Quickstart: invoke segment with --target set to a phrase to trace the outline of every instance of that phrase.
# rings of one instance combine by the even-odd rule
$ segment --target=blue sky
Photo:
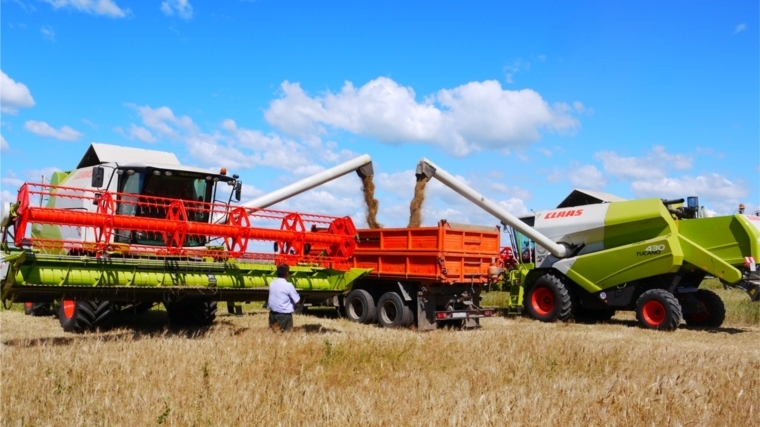
[[[366,152],[374,161],[380,222],[386,226],[406,226],[414,184],[413,170],[421,157],[428,158],[515,214],[554,207],[575,187],[603,191],[627,198],[697,196],[710,212],[729,215],[742,202],[752,211],[760,208],[760,38],[758,1],[589,1],[567,2],[529,1],[368,1],[228,0],[223,1],[7,0],[1,1],[1,180],[3,204],[14,199],[20,183],[74,167],[92,141],[174,152],[184,164],[213,168],[225,166],[244,180],[244,197],[250,199]],[[364,224],[360,180],[353,174],[274,206],[279,209],[352,216],[360,227]],[[454,222],[493,224],[499,222],[435,181],[428,186],[422,224],[433,225],[442,217]]]

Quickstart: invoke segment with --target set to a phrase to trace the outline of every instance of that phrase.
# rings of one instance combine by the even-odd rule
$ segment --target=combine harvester
[[[523,308],[532,318],[546,322],[563,321],[573,317],[580,321],[607,320],[618,311],[634,311],[641,327],[662,330],[675,330],[683,320],[694,327],[719,327],[725,319],[725,305],[716,293],[699,287],[706,275],[714,276],[727,286],[744,289],[753,301],[760,301],[760,270],[755,260],[760,260],[760,217],[741,214],[708,218],[700,217],[698,199],[690,197],[686,207],[682,206],[683,200],[667,201],[656,199],[606,202],[590,197],[570,197],[556,209],[536,212],[532,216],[519,219],[426,159],[421,159],[416,174],[438,180],[499,219],[513,238],[513,250],[520,256],[508,259],[502,272],[502,287],[510,290],[511,308]]]
[[[113,314],[125,310],[143,312],[156,303],[164,303],[171,322],[184,325],[207,325],[215,319],[218,301],[235,302],[265,300],[278,263],[291,265],[291,280],[305,298],[323,300],[339,294],[370,270],[352,267],[350,258],[356,246],[356,231],[352,219],[234,206],[232,199],[240,200],[242,184],[237,175],[227,176],[225,169],[217,173],[181,165],[173,154],[93,143],[75,171],[54,173],[49,184],[24,183],[8,217],[3,219],[3,259],[0,283],[3,301],[25,302],[27,312],[42,314],[57,303],[59,320],[64,330],[78,332],[103,325]],[[283,199],[350,172],[373,173],[370,158],[364,155],[304,180],[286,193],[278,192],[273,199]],[[248,244],[256,241],[275,243],[276,253],[250,252]],[[225,184],[230,190],[229,200],[218,201]]]
[[[54,173],[49,184],[24,183],[8,217],[3,220],[3,258],[0,287],[3,301],[24,302],[28,314],[46,314],[55,306],[64,331],[82,332],[105,324],[116,312],[144,312],[157,303],[164,303],[171,323],[190,326],[208,325],[215,319],[218,301],[226,301],[230,310],[240,301],[265,301],[278,263],[291,265],[291,280],[309,305],[334,305],[352,321],[364,323],[377,322],[386,327],[409,327],[416,319],[419,329],[431,329],[442,323],[471,327],[494,312],[478,308],[481,287],[497,278],[493,265],[499,254],[499,229],[447,224],[410,229],[356,230],[351,218],[276,211],[264,208],[353,171],[364,179],[374,173],[369,155],[360,157],[236,207],[231,199],[240,200],[242,185],[238,177],[180,165],[174,154],[93,143],[75,171]],[[251,252],[254,242],[269,242],[275,253]],[[218,201],[225,184],[231,190],[228,200]]]

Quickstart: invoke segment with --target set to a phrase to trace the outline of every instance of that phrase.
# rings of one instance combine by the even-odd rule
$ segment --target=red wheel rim
[[[67,319],[71,319],[74,315],[76,304],[75,306],[75,301],[71,300],[64,300],[62,303],[64,315]]]
[[[660,302],[656,300],[650,300],[645,303],[642,309],[642,314],[645,322],[652,326],[657,326],[661,324],[665,320],[666,314],[666,310],[664,305]]]
[[[535,289],[531,297],[531,304],[534,310],[540,315],[547,315],[553,310],[555,303],[554,293],[549,289],[545,287],[540,287]]]

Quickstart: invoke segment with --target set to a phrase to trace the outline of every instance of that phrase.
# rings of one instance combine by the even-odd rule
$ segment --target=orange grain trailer
[[[355,283],[344,299],[344,311],[349,320],[368,324],[375,320],[384,327],[406,327],[416,323],[418,329],[423,330],[435,329],[438,325],[477,327],[479,318],[493,316],[493,310],[479,307],[482,288],[497,279],[500,250],[500,229],[495,227],[454,224],[441,220],[436,227],[367,229],[358,230],[358,244],[352,257],[353,267],[371,269],[371,273]]]

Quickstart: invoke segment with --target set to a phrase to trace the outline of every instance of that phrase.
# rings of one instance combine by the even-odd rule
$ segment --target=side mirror
[[[103,186],[104,180],[104,168],[101,166],[96,166],[92,168],[91,186],[95,188],[99,188]]]
[[[237,182],[236,186],[235,184],[234,196],[236,201],[238,202],[241,200],[242,192],[242,182]]]

